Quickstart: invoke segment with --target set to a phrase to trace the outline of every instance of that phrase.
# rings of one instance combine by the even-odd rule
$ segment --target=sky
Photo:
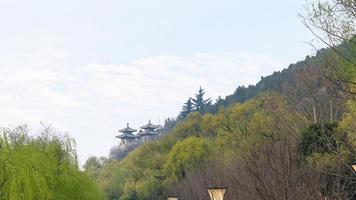
[[[34,136],[42,123],[51,125],[62,132],[69,132],[76,141],[81,165],[90,156],[107,156],[111,148],[120,142],[115,137],[117,130],[123,128],[128,122],[134,128],[144,125],[150,119],[157,124],[166,118],[177,116],[183,103],[201,87],[205,88],[207,97],[214,99],[232,94],[237,86],[257,83],[261,76],[266,76],[314,53],[313,48],[307,43],[313,41],[313,36],[302,24],[298,14],[303,12],[304,0],[274,0],[270,1],[252,0],[69,0],[54,1],[44,0],[0,0],[0,126],[4,127],[28,124]]]

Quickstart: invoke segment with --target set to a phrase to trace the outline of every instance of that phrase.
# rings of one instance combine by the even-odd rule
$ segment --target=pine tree
[[[204,95],[205,93],[204,88],[203,90],[201,86],[200,87],[197,94],[196,93],[195,98],[192,99],[194,107],[194,111],[202,112],[206,106],[211,104],[211,100],[210,98],[206,99],[204,99]]]
[[[192,98],[189,98],[186,103],[183,104],[185,105],[183,105],[181,113],[179,115],[179,119],[183,119],[189,115],[190,113],[194,111],[193,105]]]

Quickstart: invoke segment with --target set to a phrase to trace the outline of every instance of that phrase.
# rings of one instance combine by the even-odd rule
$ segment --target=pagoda
[[[141,127],[139,128],[143,129],[138,133],[142,139],[143,140],[149,140],[153,137],[151,136],[155,136],[157,135],[159,130],[161,126],[152,124],[150,119],[148,123],[148,124]]]
[[[122,133],[122,134],[117,136],[115,136],[121,140],[121,143],[120,144],[130,143],[130,142],[134,141],[140,137],[140,136],[134,134],[132,134],[138,130],[134,129],[133,129],[129,127],[129,123],[127,123],[127,127],[118,131]]]

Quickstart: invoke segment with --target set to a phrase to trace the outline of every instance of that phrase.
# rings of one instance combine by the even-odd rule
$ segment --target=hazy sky
[[[274,0],[270,1],[252,0],[83,0],[62,0],[58,1],[42,0],[0,0],[0,126],[6,126],[27,123],[35,133],[41,121],[50,124],[64,132],[68,131],[76,139],[81,163],[90,155],[108,155],[110,148],[119,142],[114,136],[128,122],[135,128],[146,123],[150,119],[157,124],[163,118],[177,115],[183,103],[198,90],[200,85],[206,89],[209,97],[215,98],[231,94],[238,85],[254,84],[263,76],[286,67],[312,53],[312,48],[305,42],[310,42],[313,38],[300,21],[297,14],[302,12],[305,0]]]

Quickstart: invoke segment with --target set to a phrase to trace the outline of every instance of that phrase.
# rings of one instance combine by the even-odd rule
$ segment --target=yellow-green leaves
[[[103,194],[92,180],[85,174],[78,169],[77,163],[75,155],[76,153],[70,138],[56,136],[52,133],[47,133],[35,138],[28,136],[26,127],[22,126],[11,129],[6,128],[4,132],[0,137],[0,200],[70,200],[82,199],[97,200],[103,199]]]
[[[164,168],[166,173],[171,179],[175,181],[185,177],[185,175],[189,170],[193,170],[201,166],[210,159],[211,151],[211,145],[206,138],[200,137],[191,137],[177,143],[170,152],[167,157],[166,163],[164,164]]]

